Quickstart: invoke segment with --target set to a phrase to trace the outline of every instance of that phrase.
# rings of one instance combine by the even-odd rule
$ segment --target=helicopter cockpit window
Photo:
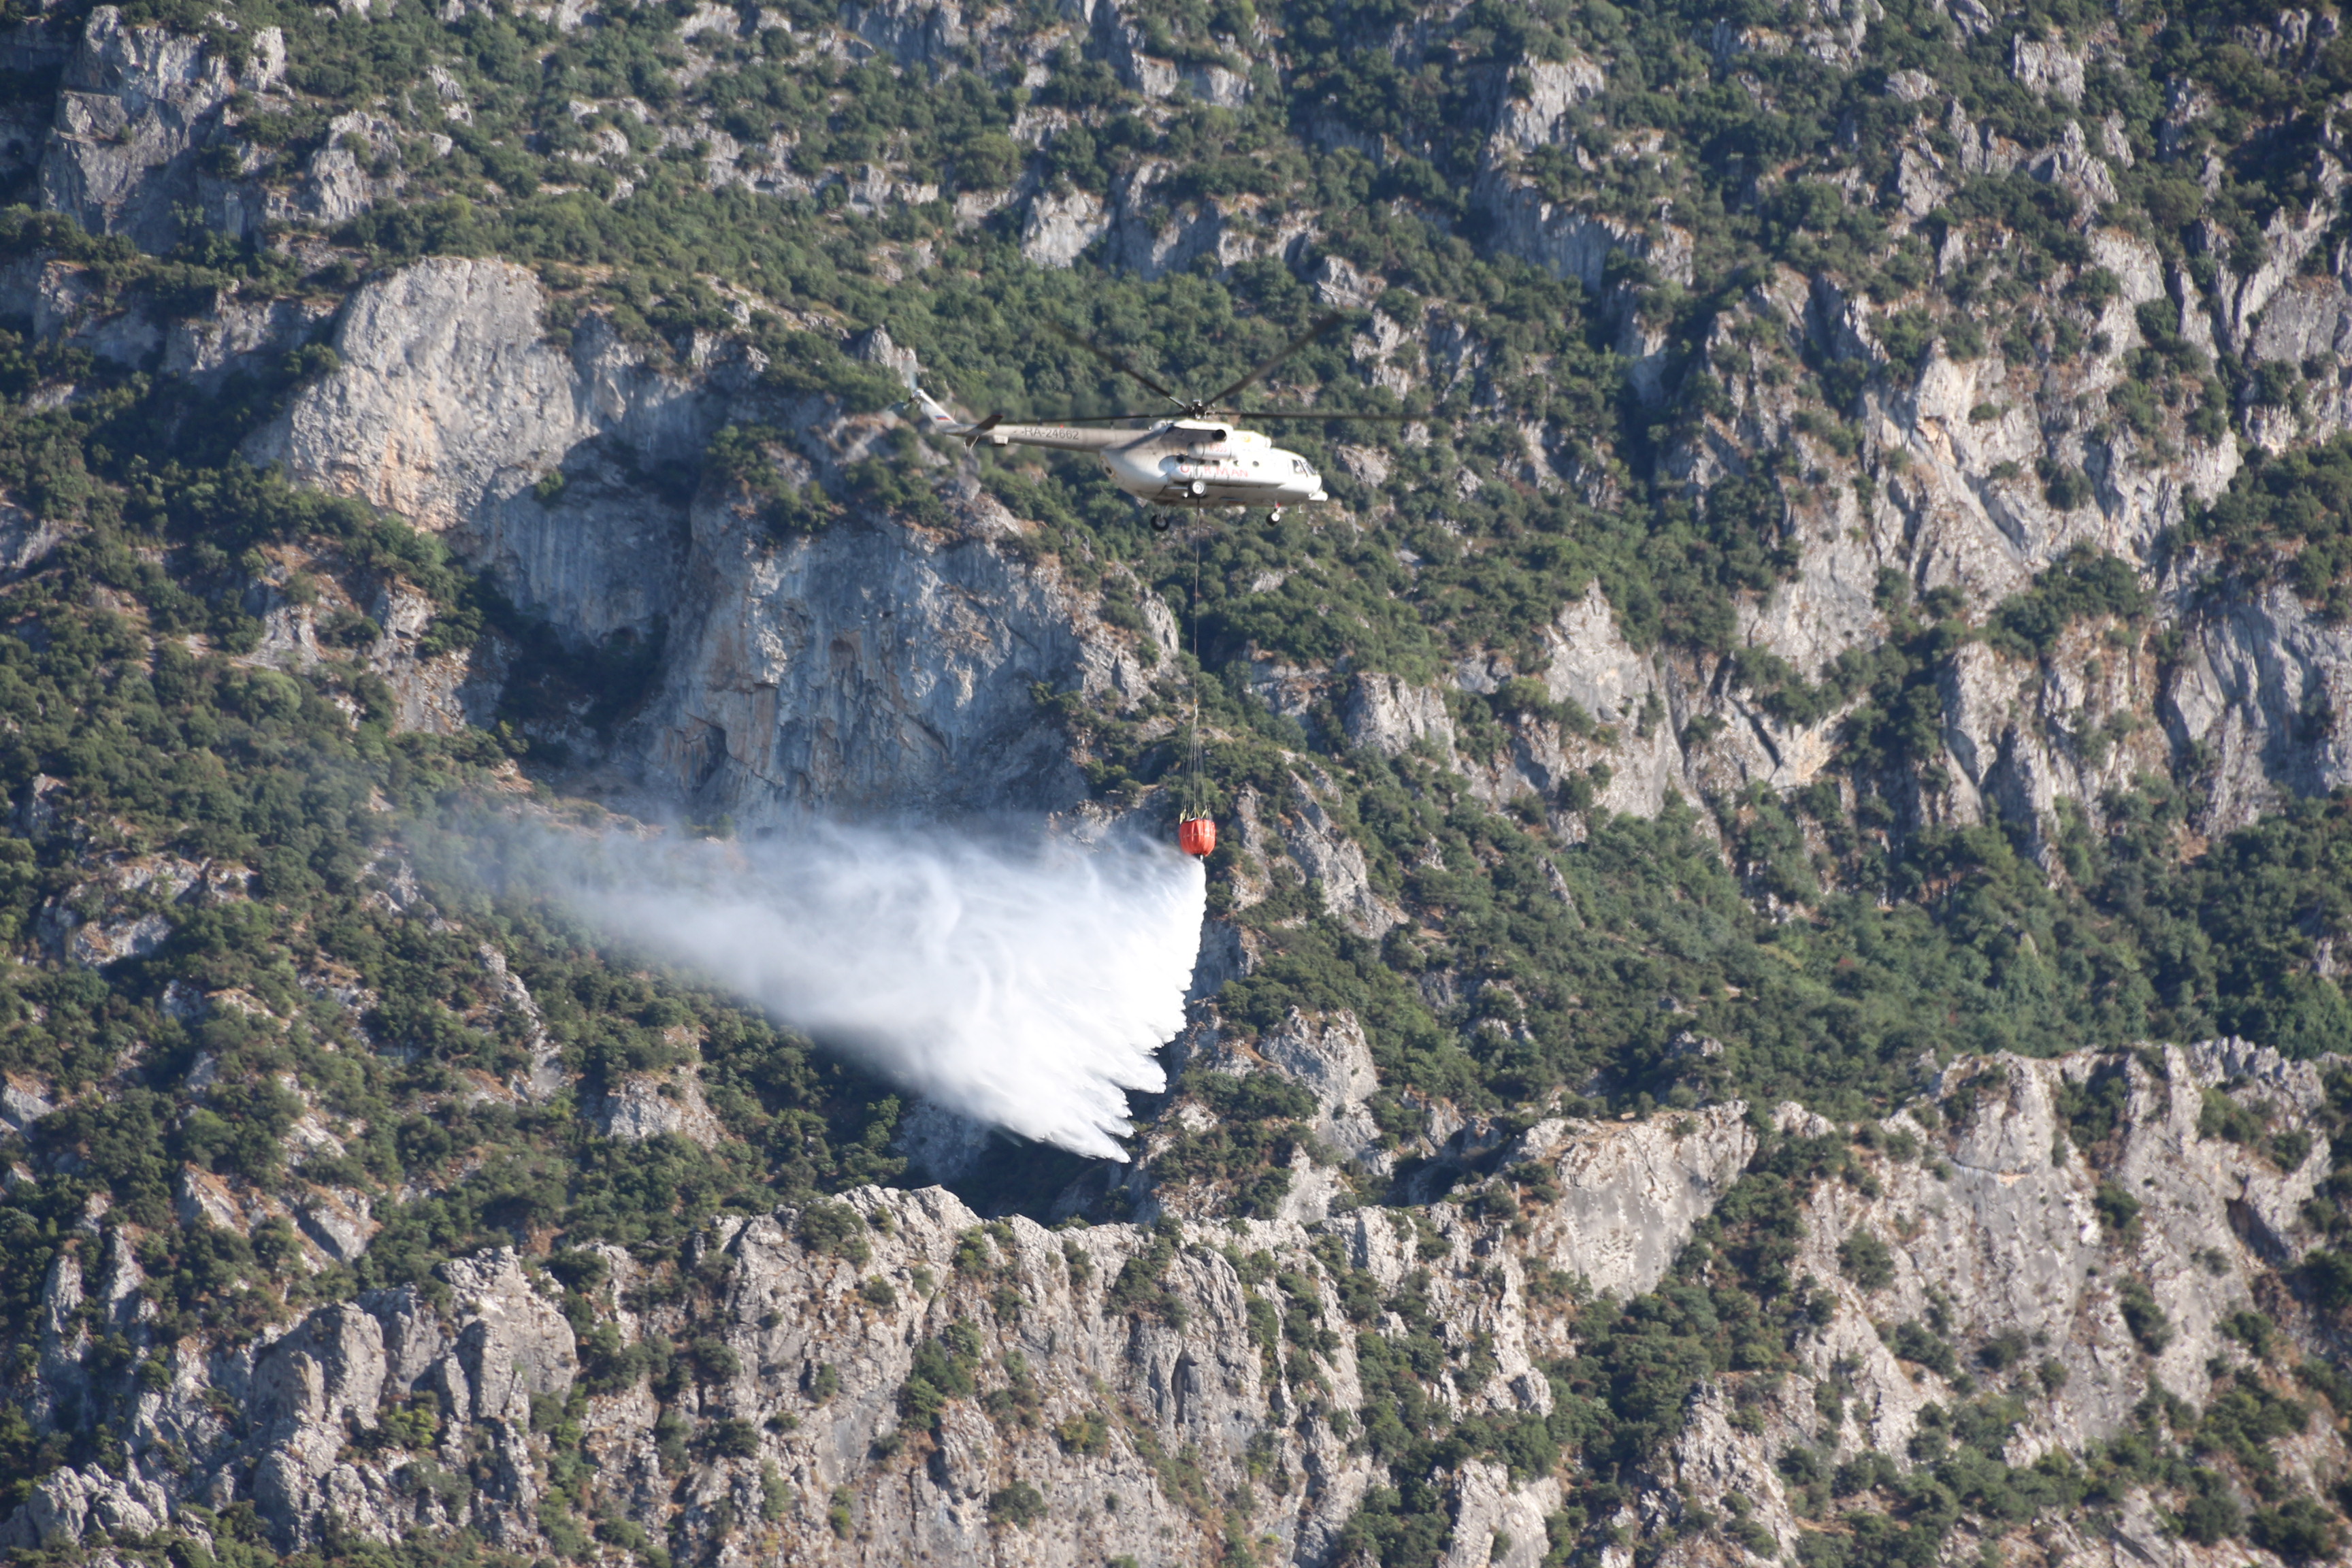
[[[1309,472],[1308,467],[1303,459],[1294,457],[1291,460],[1291,469],[1294,474],[1304,475]]]

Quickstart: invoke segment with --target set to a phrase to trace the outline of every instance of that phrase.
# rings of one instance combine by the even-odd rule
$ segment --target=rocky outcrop
[[[947,515],[920,529],[837,503],[847,527],[779,535],[735,498],[692,489],[711,435],[730,422],[787,429],[786,479],[831,489],[891,426],[763,387],[758,353],[707,336],[673,353],[625,342],[594,314],[551,334],[538,279],[499,261],[432,259],[362,287],[329,328],[322,305],[228,298],[185,320],[106,295],[75,266],[20,261],[0,283],[43,335],[214,386],[325,331],[340,361],[246,448],[308,483],[366,498],[443,535],[569,644],[636,670],[650,696],[619,750],[606,754],[580,722],[545,719],[542,737],[714,816],[748,819],[814,806],[860,812],[1066,808],[1084,797],[1066,745],[1028,700],[1036,686],[1129,699],[1150,680],[1051,574],[1021,562],[1020,524],[956,472],[934,473]],[[1783,446],[1825,477],[1786,519],[1792,574],[1739,606],[1738,638],[1808,676],[1885,635],[1877,598],[1890,570],[1921,590],[1957,586],[1979,617],[2073,546],[2091,545],[2148,562],[2161,534],[2235,472],[2236,446],[2182,438],[2170,454],[2126,447],[2100,413],[2138,335],[2134,310],[2179,290],[2150,246],[2119,230],[2092,230],[2085,243],[2117,289],[2095,324],[2106,342],[2062,373],[1931,351],[1909,375],[1878,344],[1884,310],[1825,278],[1767,278],[1711,333],[1732,411],[1668,456],[1667,467],[1699,487],[1741,471],[1753,450]],[[2063,670],[2031,704],[1995,689],[2011,673],[1969,653],[1946,672],[1952,797],[1922,805],[1934,816],[2037,823],[2068,799],[2087,808],[2134,766],[2195,763],[2219,779],[2210,826],[2241,822],[2265,802],[2337,783],[2336,650],[2326,629],[2275,595],[2256,606],[2199,609],[2193,658],[2166,697],[2163,744],[2149,719],[2155,674],[2135,667],[2112,711],[2075,703]],[[1671,792],[1702,801],[1761,781],[1783,790],[1815,781],[1837,750],[1840,714],[1790,725],[1717,661],[1633,648],[1595,584],[1561,608],[1528,672],[1604,729],[1600,736],[1521,721],[1499,754],[1466,757],[1453,735],[1444,690],[1371,672],[1295,670],[1271,700],[1288,712],[1330,698],[1350,741],[1389,753],[1423,744],[1489,801],[1584,799],[1610,811],[1655,812]],[[1112,264],[1146,273],[1292,247],[1305,230],[1239,201],[1171,207],[1164,166],[1146,161],[1109,197],[1033,189],[1025,240],[1038,258],[1064,263],[1100,239]],[[1672,227],[1634,228],[1538,198],[1499,163],[1484,185],[1500,244],[1600,288],[1618,251],[1672,277],[1688,269]],[[98,15],[83,32],[75,90],[218,109],[240,78],[198,47]],[[381,656],[408,727],[449,731],[490,716],[506,670],[499,649],[426,667]],[[1395,919],[1312,790],[1287,854],[1353,928],[1376,935]],[[1857,415],[1863,450],[1848,457],[1808,431],[1773,355],[1792,353],[1868,367],[1875,379]],[[2284,357],[2327,339],[2334,280],[2282,281],[2240,312],[2263,356]],[[1549,139],[1597,81],[1594,67],[1549,63],[1492,98],[1498,134]],[[1402,388],[1450,363],[1446,321],[1430,319],[1424,363],[1402,327],[1376,312],[1365,334],[1367,374]],[[379,160],[382,126],[350,116],[319,155]],[[2056,507],[2034,474],[2049,463],[2095,478],[2089,504]],[[920,9],[872,13],[895,49],[947,24]],[[1379,282],[1326,258],[1331,296],[1376,299]],[[2130,747],[2084,738],[2127,709],[2144,726]],[[1449,684],[1487,691],[1496,657],[1482,656]],[[2176,618],[2211,595],[2185,579],[2164,606]],[[264,85],[277,58],[257,39],[246,70]],[[2191,300],[2208,341],[2239,330]],[[289,657],[316,657],[289,613]],[[1867,493],[1829,475],[1874,473]],[[1636,310],[1622,323],[1648,355]]]
[[[1623,1128],[1546,1119],[1504,1147],[1496,1163],[1507,1166],[1528,1163],[1549,1168],[1562,1193],[1529,1230],[1525,1252],[1583,1280],[1592,1292],[1622,1299],[1654,1288],[1666,1273],[1696,1226],[1745,1170],[1757,1146],[1757,1131],[1746,1121],[1744,1106],[1716,1107],[1686,1117],[1661,1117]]]
[[[644,493],[613,494],[604,465],[697,464],[719,413],[713,394],[700,383],[662,374],[593,321],[567,347],[545,336],[545,294],[528,270],[504,262],[429,259],[359,290],[329,339],[341,363],[247,443],[254,461],[283,463],[297,480],[367,500],[455,542],[495,569],[516,603],[593,643],[623,627],[645,634],[667,609],[682,567],[683,514],[678,503],[647,506]],[[534,488],[559,474],[566,482],[549,502]]]
[[[921,528],[858,510],[815,535],[781,535],[734,493],[660,494],[643,477],[661,468],[695,472],[712,432],[731,420],[793,431],[797,449],[777,454],[790,479],[820,491],[893,427],[886,418],[845,417],[824,400],[764,392],[758,355],[730,350],[689,375],[658,368],[591,317],[562,345],[544,335],[545,294],[530,272],[500,262],[428,260],[360,290],[330,339],[341,363],[247,445],[255,460],[282,462],[299,480],[370,500],[446,536],[517,602],[580,645],[627,640],[658,661],[627,748],[647,782],[713,816],[730,812],[747,824],[812,807],[852,814],[1070,806],[1085,790],[1057,729],[1038,723],[1034,689],[1140,691],[1143,669],[1078,598],[1000,547],[1020,528],[966,479],[947,481],[954,504],[947,528]],[[458,684],[440,706],[467,701]]]
[[[130,959],[147,956],[162,946],[188,910],[245,899],[251,873],[242,866],[214,860],[192,861],[171,854],[116,858],[89,867],[90,876],[40,907],[32,933],[51,956],[82,967],[101,968]]]
[[[2251,1148],[2199,1133],[2203,1089],[2227,1082],[2266,1108],[2280,1131],[2296,1130],[2323,1098],[2317,1068],[2226,1041],[2142,1058],[1964,1061],[1946,1072],[1942,1105],[1960,1121],[1945,1163],[1886,1161],[1876,1194],[1843,1184],[1823,1186],[1809,1212],[1805,1262],[1823,1280],[1838,1277],[1837,1247],[1859,1228],[1888,1242],[1893,1275],[1879,1288],[1839,1287],[1859,1317],[1892,1323],[1929,1317],[1936,1300],[1950,1302],[1950,1341],[1961,1346],[2014,1332],[2042,1346],[2061,1366],[2032,1422],[2033,1447],[2079,1447],[2123,1427],[2152,1376],[2195,1404],[2206,1398],[2212,1366],[2238,1360],[2219,1325],[2248,1302],[2246,1279],[2310,1244],[2299,1216],[2303,1197],[2330,1162],[2324,1137],[2289,1171]],[[1903,1370],[1882,1346],[1857,1343],[1866,1369],[1856,1380],[1860,1439],[1886,1449],[1906,1443],[1921,1405],[1948,1396],[1937,1373]],[[2119,1075],[2127,1088],[2126,1108],[2110,1144],[2082,1151],[2055,1107],[2063,1086],[2083,1085],[2095,1075]],[[2167,1338],[2132,1329],[2122,1309],[2131,1281],[2142,1282],[2168,1327]],[[2127,1230],[2094,1203],[2104,1182],[2136,1199],[2138,1215]],[[1822,1370],[1840,1344],[1833,1333],[1822,1344]]]
[[[1692,264],[1689,236],[1667,225],[1649,233],[1615,217],[1549,199],[1538,188],[1492,175],[1482,176],[1474,197],[1493,226],[1492,242],[1497,250],[1526,259],[1562,278],[1575,279],[1596,292],[1609,280],[1612,258],[1621,256],[1651,270],[1662,281],[1689,282]]]
[[[267,203],[269,220],[327,228],[350,220],[398,189],[398,128],[378,114],[354,112],[339,115],[330,122],[324,142],[306,158],[299,176],[288,191],[272,191]]]
[[[1341,715],[1349,743],[1368,747],[1385,756],[1398,756],[1419,743],[1426,743],[1441,757],[1453,760],[1454,731],[1442,689],[1414,686],[1387,674],[1360,674],[1350,681]]]
[[[1045,266],[1067,268],[1108,231],[1110,222],[1101,200],[1090,193],[1074,188],[1060,192],[1041,192],[1031,201],[1020,240],[1022,254],[1030,261]]]
[[[1606,73],[1591,60],[1580,56],[1564,61],[1531,60],[1522,64],[1513,79],[1525,85],[1524,96],[1507,96],[1497,104],[1488,156],[1500,158],[1560,141],[1568,114],[1575,106],[1599,95],[1606,87]]]
[[[184,237],[183,211],[199,212],[207,225],[240,236],[257,229],[261,215],[252,191],[207,169],[202,154],[220,141],[224,109],[237,92],[264,90],[285,71],[283,37],[274,26],[238,39],[243,58],[233,66],[219,47],[162,26],[125,25],[117,7],[102,6],[92,11],[66,68],[54,125],[40,160],[39,179],[42,205],[72,216],[90,232],[123,235],[151,253],[168,250]]]
[[[605,1135],[626,1142],[641,1142],[668,1134],[709,1146],[724,1140],[725,1131],[705,1102],[698,1084],[690,1073],[660,1079],[646,1074],[629,1074],[607,1089],[596,1110]]]
[[[2352,787],[2352,628],[2324,620],[2286,586],[2273,586],[2254,594],[2230,591],[2190,597],[2180,622],[2185,642],[2158,710],[2175,743],[2192,759],[2211,792],[2210,816],[2217,826],[2241,826],[2286,799]]]
[[[35,1486],[31,1496],[0,1531],[0,1541],[11,1547],[25,1550],[77,1544],[88,1534],[118,1530],[145,1535],[162,1529],[172,1515],[169,1496],[152,1482],[122,1480],[94,1465],[84,1469],[62,1468],[51,1472]]]
[[[985,530],[1004,528],[974,494],[970,526],[932,531],[869,519],[846,520],[815,538],[774,540],[763,521],[717,500],[695,507],[692,562],[671,629],[667,673],[634,731],[649,773],[673,795],[750,824],[811,808],[866,816],[912,811],[950,816],[1015,805],[1052,811],[1074,806],[1087,793],[1059,726],[1041,721],[1034,688],[1140,690],[1143,676],[1131,653],[1115,647],[1076,596],[995,548]]]
[[[1453,1203],[1295,1219],[1043,1229],[1024,1219],[987,1224],[945,1191],[856,1190],[819,1226],[794,1208],[719,1220],[657,1290],[637,1259],[612,1247],[572,1257],[573,1306],[613,1331],[595,1353],[691,1356],[693,1374],[650,1384],[606,1371],[583,1397],[580,1351],[555,1284],[504,1248],[448,1262],[432,1292],[408,1287],[314,1310],[277,1338],[234,1352],[158,1346],[170,1377],[123,1408],[124,1467],[52,1470],[4,1527],[13,1544],[60,1544],[105,1529],[161,1529],[184,1503],[251,1500],[282,1548],[317,1542],[329,1522],[374,1540],[460,1525],[525,1554],[592,1518],[626,1521],[672,1550],[733,1562],[976,1561],[1010,1541],[1040,1563],[1188,1560],[1223,1536],[1231,1506],[1284,1563],[1321,1565],[1377,1473],[1348,1436],[1361,1401],[1355,1334],[1404,1334],[1393,1313],[1350,1322],[1340,1302],[1412,1290],[1441,1331],[1437,1384],[1461,1415],[1548,1412],[1556,1394],[1538,1363],[1576,1348],[1575,1295],[1544,1283],[1570,1275],[1612,1297],[1654,1288],[1757,1152],[1762,1121],[1735,1104],[1612,1123],[1548,1120],[1466,1157],[1553,1194],[1515,1221],[1476,1220]],[[1957,1061],[1912,1113],[1873,1127],[1844,1177],[1820,1180],[1804,1205],[1791,1272],[1822,1295],[1790,1374],[1766,1386],[1735,1373],[1702,1383],[1684,1429],[1624,1504],[1638,1532],[1728,1500],[1783,1544],[1799,1533],[1780,1453],[1793,1442],[1904,1457],[1930,1405],[1955,1406],[1954,1373],[1908,1359],[1917,1324],[1989,1379],[2021,1379],[2014,1463],[2114,1434],[2156,1382],[2194,1405],[2247,1354],[2221,1328],[2268,1268],[2289,1266],[2312,1241],[2302,1213],[2333,1156],[2309,1121],[2326,1100],[2317,1068],[2222,1040],[2160,1053]],[[1471,1459],[1441,1475],[1454,1520],[1447,1561],[1533,1563],[1559,1487]],[[1370,1089],[1374,1071],[1352,1024],[1298,1020],[1257,1042],[1255,1068],[1292,1075],[1342,1121]],[[43,1375],[53,1422],[89,1421],[130,1373],[84,1372],[84,1273],[70,1254],[52,1272]],[[139,1342],[138,1268],[119,1239],[92,1272],[99,1317]],[[586,1468],[551,1493],[543,1399],[566,1398]],[[2239,1143],[2199,1131],[2211,1089],[2257,1110],[2268,1142]],[[2333,1475],[2342,1441],[2315,1427],[2289,1463]],[[1784,1138],[1831,1134],[1831,1124],[1790,1106],[1771,1117]],[[2316,1331],[2274,1289],[2262,1299],[2291,1340]],[[1884,1244],[1878,1274],[1843,1260],[1857,1235]],[[2069,1121],[2064,1105],[2112,1105],[2112,1123]],[[2124,1228],[2110,1189],[2137,1200]]]

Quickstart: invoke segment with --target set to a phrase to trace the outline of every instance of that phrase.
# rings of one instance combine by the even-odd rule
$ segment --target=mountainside
[[[66,3],[0,19],[0,1545],[28,1563],[320,1568],[865,1563],[1510,1564],[2305,1563],[2352,1550],[2352,1225],[2334,1156],[2352,1089],[2352,217],[2344,202],[2352,50],[2336,13],[2237,6],[1559,0],[821,5]],[[1218,848],[1189,1016],[1122,1164],[1021,1143],[903,1095],[696,976],[605,943],[498,865],[499,821],[755,838],[824,819],[1167,830],[1197,701]],[[1077,330],[1188,394],[1224,384],[1333,310],[1345,323],[1273,374],[1267,401],[1398,418],[1286,424],[1330,504],[1153,522],[1086,457],[925,441],[892,411],[911,387],[1017,420],[1129,409],[1140,388],[1047,328]]]

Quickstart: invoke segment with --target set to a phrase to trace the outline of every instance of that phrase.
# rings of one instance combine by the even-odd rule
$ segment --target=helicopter
[[[1236,420],[1400,421],[1412,416],[1281,408],[1241,409],[1225,405],[1231,399],[1339,325],[1345,314],[1328,313],[1246,374],[1206,398],[1185,399],[1109,349],[1049,321],[1047,328],[1175,405],[1176,413],[1141,412],[1073,417],[1043,424],[1010,424],[999,411],[976,421],[961,421],[919,386],[898,410],[915,408],[917,427],[973,445],[1024,446],[1097,453],[1115,486],[1155,509],[1150,526],[1164,531],[1172,524],[1164,509],[1267,507],[1277,522],[1287,506],[1328,500],[1320,476],[1303,456],[1276,447],[1265,433],[1235,427]],[[1086,428],[1125,425],[1149,420],[1146,428]]]

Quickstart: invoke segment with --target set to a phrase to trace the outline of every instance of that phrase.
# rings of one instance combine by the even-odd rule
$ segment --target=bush
[[[2094,1194],[2094,1208],[2112,1242],[2126,1247],[2135,1245],[2138,1239],[2141,1205],[2126,1190],[2112,1181],[2101,1181]]]
[[[2200,1137],[2218,1137],[2242,1146],[2259,1142],[2265,1130],[2265,1121],[2255,1110],[2242,1104],[2220,1088],[2207,1087],[2203,1091],[2198,1124]]]
[[[753,1457],[759,1450],[759,1436],[756,1428],[750,1420],[730,1417],[714,1422],[708,1429],[708,1447],[716,1457],[738,1458]]]
[[[2049,463],[2044,465],[2042,475],[2043,498],[2053,508],[2062,510],[2071,510],[2088,504],[2095,493],[2092,482],[2080,468],[2070,465]]]
[[[2336,1555],[2343,1537],[2339,1519],[2309,1496],[2296,1496],[2274,1509],[2257,1510],[2248,1521],[2247,1535],[2254,1543],[2294,1563],[2330,1559]]]
[[[1957,1358],[1949,1342],[1927,1326],[1915,1320],[1899,1324],[1889,1338],[1889,1346],[1898,1357],[1916,1363],[1948,1379],[1959,1372]]]
[[[867,1227],[859,1213],[845,1203],[814,1202],[803,1207],[797,1224],[797,1236],[810,1250],[845,1260],[857,1267],[870,1261],[871,1248],[865,1237]]]
[[[1894,1272],[1892,1254],[1884,1242],[1866,1231],[1856,1229],[1837,1248],[1840,1271],[1864,1291],[1875,1291],[1892,1282]]]
[[[2323,444],[2273,458],[2251,457],[2223,494],[2207,507],[2191,510],[2182,530],[2187,540],[2215,545],[2232,570],[2260,582],[2286,578],[2303,597],[2339,620],[2352,614],[2352,438],[2340,434]]]
[[[2336,1313],[2352,1305],[2352,1254],[2315,1247],[2305,1255],[2298,1272],[2315,1306],[2324,1312]]]
[[[1097,1455],[1107,1451],[1108,1439],[1108,1423],[1099,1410],[1087,1410],[1059,1424],[1055,1429],[1055,1438],[1065,1452],[1084,1456]]]
[[[2172,1331],[2168,1317],[2157,1302],[2147,1286],[2137,1279],[2126,1279],[2118,1288],[2119,1310],[2127,1328],[2143,1350],[2151,1356],[2160,1353],[2170,1342]]]
[[[2182,1537],[2198,1544],[2211,1545],[2237,1536],[2244,1527],[2244,1513],[2222,1479],[2210,1470],[2199,1470],[2192,1479],[2193,1491],[2179,1513],[2179,1525]]]
[[[978,1331],[970,1322],[958,1319],[937,1338],[926,1341],[917,1346],[908,1379],[899,1391],[898,1403],[902,1416],[911,1424],[932,1426],[950,1399],[972,1397],[977,1391],[976,1376],[982,1342]]]
[[[1045,1516],[1046,1505],[1044,1496],[1032,1485],[1024,1481],[1016,1481],[992,1493],[987,1501],[987,1513],[992,1523],[1011,1525],[1025,1529]]]
[[[1989,620],[1990,641],[2013,652],[2036,656],[2047,654],[2066,627],[2082,620],[2109,616],[2134,621],[2145,616],[2151,604],[2132,566],[2114,556],[2079,545],[2067,552],[2039,576],[2032,588],[2003,602]]]

